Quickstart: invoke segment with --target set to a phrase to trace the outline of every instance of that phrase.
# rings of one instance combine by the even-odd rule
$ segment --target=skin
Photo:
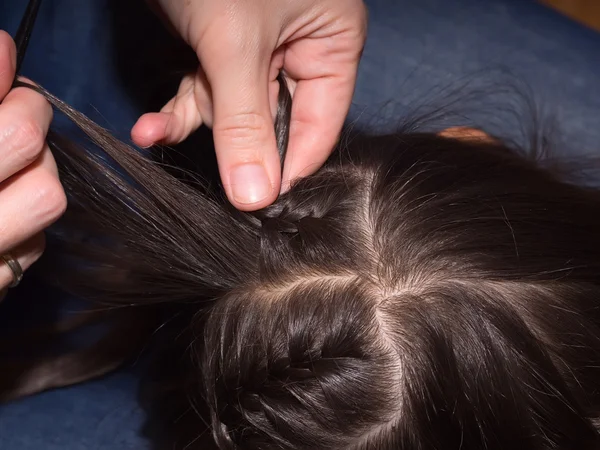
[[[10,253],[20,264],[25,271],[41,256],[44,249],[44,239],[43,230],[58,219],[66,209],[66,196],[59,179],[55,161],[45,141],[49,125],[52,119],[52,109],[42,96],[26,88],[11,89],[15,73],[16,53],[14,42],[6,32],[0,30],[0,254]],[[6,264],[0,260],[0,289],[4,292],[13,279],[12,273]]]
[[[153,0],[150,4],[196,52],[201,68],[183,78],[178,93],[160,112],[143,115],[132,129],[132,137],[136,144],[145,147],[158,143],[174,144],[182,141],[203,124],[212,127],[221,178],[231,204],[242,210],[255,210],[269,205],[297,178],[311,174],[323,164],[334,147],[349,109],[355,85],[358,64],[366,38],[366,9],[360,0]],[[281,174],[273,126],[278,88],[276,77],[283,69],[293,95],[293,101],[289,146],[284,168]]]
[[[446,129],[439,133],[440,136],[448,138],[456,139],[464,141],[477,141],[490,144],[497,143],[495,139],[483,131],[475,128],[467,127],[451,127]]]

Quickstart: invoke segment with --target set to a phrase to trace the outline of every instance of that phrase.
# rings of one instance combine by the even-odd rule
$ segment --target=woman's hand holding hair
[[[132,136],[137,145],[148,146],[157,143],[173,144],[182,141],[203,123],[212,127],[221,177],[228,196],[233,205],[242,210],[254,210],[267,206],[277,198],[281,188],[286,189],[292,179],[315,172],[325,161],[333,149],[350,106],[355,84],[357,68],[366,37],[366,11],[362,0],[152,0],[169,22],[196,51],[202,69],[183,78],[177,95],[158,113],[144,114],[133,128]],[[285,73],[293,98],[289,145],[282,177],[273,126],[278,90],[277,75],[282,69]]]
[[[44,237],[42,231],[61,216],[66,207],[66,197],[58,176],[57,168],[53,157],[45,141],[46,136],[52,117],[52,109],[42,96],[28,88],[11,88],[15,74],[16,56],[15,44],[6,32],[0,31],[0,255],[4,257],[9,255],[25,270],[40,257],[44,248]],[[14,280],[14,273],[6,262],[0,258],[0,290],[8,287]]]

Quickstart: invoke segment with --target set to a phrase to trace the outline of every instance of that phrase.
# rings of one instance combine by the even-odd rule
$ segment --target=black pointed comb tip
[[[15,36],[15,40],[17,51],[17,64],[16,73],[18,74],[20,70],[35,23],[41,3],[41,0],[29,0],[28,4]]]

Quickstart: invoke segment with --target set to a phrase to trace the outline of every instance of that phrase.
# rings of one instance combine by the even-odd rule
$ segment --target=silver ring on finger
[[[9,253],[2,254],[2,259],[12,272],[13,279],[9,287],[12,288],[16,287],[21,281],[23,277],[23,270],[19,262]]]

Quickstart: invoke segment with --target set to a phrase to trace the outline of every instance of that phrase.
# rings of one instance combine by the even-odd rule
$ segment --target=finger
[[[15,248],[10,250],[10,254],[20,265],[24,272],[41,257],[45,247],[45,237],[43,233],[39,233]],[[14,276],[12,271],[6,263],[0,258],[0,289],[4,289],[10,285],[13,281]]]
[[[66,197],[58,177],[55,163],[50,151],[47,146],[38,160],[0,185],[0,254],[20,244],[41,231],[57,220],[66,209]]]
[[[181,81],[177,95],[164,106],[159,113],[149,113],[142,116],[134,126],[132,130],[132,139],[138,145],[145,148],[159,143],[169,145],[179,144],[203,124],[211,128],[213,124],[213,112],[212,97],[206,76],[201,67],[195,73],[186,75]],[[283,65],[283,49],[275,52],[271,63],[269,79],[269,93],[271,117],[274,122],[277,112],[277,100],[279,89],[279,85],[276,79]],[[288,79],[288,87],[293,87]]]
[[[327,159],[335,146],[350,106],[354,87],[354,80],[352,76],[344,78],[342,77],[329,76],[315,79],[297,81],[292,106],[289,142],[282,178],[282,190],[286,190],[294,179],[314,173]]]
[[[9,91],[14,80],[16,63],[16,48],[14,42],[8,33],[0,29],[0,101],[4,98]]]
[[[140,117],[132,129],[131,134],[131,138],[136,145],[142,148],[147,148],[159,143],[163,142],[166,135],[166,129],[171,116],[168,114],[162,113],[146,113]]]
[[[180,84],[178,92],[158,113],[149,113],[141,117],[132,129],[132,138],[136,144],[146,147],[159,143],[171,145],[176,144],[184,140],[204,123],[209,125],[212,120],[212,106],[207,83],[202,71],[184,76]]]
[[[21,170],[38,159],[45,145],[45,139],[52,117],[52,109],[49,103],[39,94],[28,88],[22,87],[10,91],[0,106],[0,162],[0,182]]]
[[[254,210],[267,206],[275,200],[279,192],[280,180],[279,162],[269,98],[269,69],[271,56],[274,49],[269,49],[265,39],[255,27],[249,28],[239,24],[234,31],[221,28],[216,35],[206,32],[198,53],[211,88],[213,103],[213,134],[221,178],[229,199],[234,206],[243,210]]]

